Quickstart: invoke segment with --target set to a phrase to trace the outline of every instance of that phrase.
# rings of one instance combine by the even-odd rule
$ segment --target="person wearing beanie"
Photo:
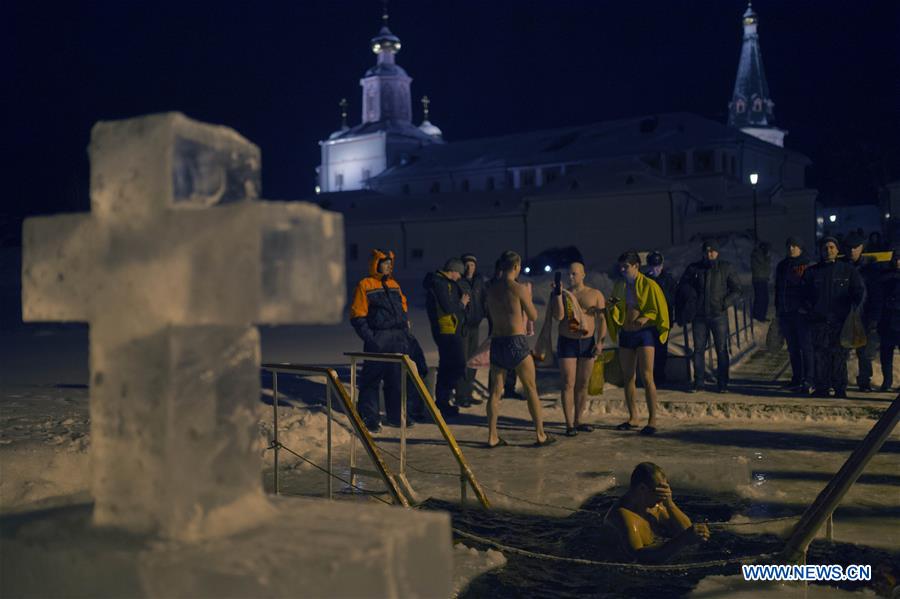
[[[890,392],[893,386],[893,357],[895,349],[900,350],[900,247],[894,247],[888,267],[882,274],[874,288],[872,300],[875,306],[875,310],[873,316],[877,318],[878,332],[880,339],[880,358],[883,376],[883,380],[880,390],[884,392]]]
[[[863,301],[860,315],[866,331],[866,345],[855,350],[858,364],[858,374],[856,380],[857,385],[860,391],[867,392],[871,391],[872,363],[878,352],[878,336],[877,332],[878,320],[874,313],[875,307],[872,301],[870,291],[877,285],[882,271],[873,256],[864,256],[864,236],[854,232],[847,235],[844,240],[845,260],[855,268],[862,278],[866,291]]]
[[[848,351],[841,346],[840,338],[843,325],[852,308],[858,307],[863,300],[865,289],[863,281],[857,270],[848,262],[838,260],[839,242],[835,237],[827,236],[820,241],[821,261],[806,269],[803,278],[804,304],[809,313],[815,362],[814,393],[817,397],[828,397],[832,388],[836,398],[846,398]]]
[[[751,273],[754,296],[752,316],[756,321],[764,322],[768,321],[769,290],[768,286],[771,273],[771,265],[770,244],[761,240],[751,252]]]
[[[476,353],[479,347],[479,334],[480,326],[486,315],[486,288],[484,278],[477,272],[477,257],[471,253],[465,253],[460,258],[464,265],[465,270],[459,281],[459,285],[463,292],[471,298],[468,308],[466,321],[463,330],[465,357],[467,361]],[[475,378],[477,371],[471,368],[466,368],[466,386],[469,396],[462,399],[460,405],[464,406],[481,404],[482,400],[474,398]]]
[[[373,249],[369,265],[369,275],[361,280],[355,290],[350,308],[350,321],[356,333],[364,342],[363,351],[374,353],[405,353],[415,362],[420,375],[424,378],[428,370],[420,344],[410,331],[407,300],[393,274],[394,252]],[[366,427],[373,433],[381,430],[381,418],[379,410],[379,388],[383,381],[385,405],[388,423],[395,426],[400,425],[401,403],[401,368],[399,364],[369,361],[364,361],[358,382],[359,390],[358,411]],[[425,420],[424,404],[416,391],[408,395],[408,426],[415,420]]]
[[[689,295],[693,300],[692,328],[694,363],[694,382],[688,391],[695,392],[703,389],[705,374],[704,356],[710,331],[713,336],[717,358],[717,390],[721,393],[727,393],[728,387],[730,362],[728,351],[728,341],[729,329],[727,309],[741,296],[741,289],[730,263],[719,259],[719,246],[715,239],[703,241],[702,247],[702,259],[689,265],[679,282],[678,296]]]
[[[812,340],[808,316],[803,308],[803,276],[812,261],[804,251],[802,242],[797,237],[789,237],[786,241],[787,256],[777,264],[775,278],[775,311],[778,324],[787,344],[793,376],[788,386],[792,392],[803,395],[808,395],[813,392],[814,364]]]
[[[446,261],[442,269],[427,274],[423,282],[426,293],[426,309],[431,325],[432,334],[439,351],[439,363],[435,394],[435,401],[445,418],[458,415],[460,405],[465,403],[470,394],[465,381],[465,352],[463,342],[463,331],[467,316],[467,308],[470,303],[470,296],[462,291],[458,283],[466,270],[461,259],[452,258]],[[451,404],[451,398],[455,395],[455,404]]]
[[[675,305],[675,298],[676,280],[664,264],[664,256],[660,250],[653,250],[647,257],[647,266],[645,274],[659,285],[664,295],[670,317],[670,321],[674,321],[673,312]],[[655,336],[656,346],[654,356],[654,381],[658,387],[666,383],[666,367],[668,352],[668,337],[665,342],[661,342]]]

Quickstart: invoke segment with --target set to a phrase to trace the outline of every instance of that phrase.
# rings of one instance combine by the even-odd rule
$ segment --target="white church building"
[[[398,268],[413,276],[434,268],[450,256],[470,251],[491,261],[504,249],[514,249],[527,258],[549,248],[576,245],[589,263],[607,264],[626,248],[663,248],[708,236],[754,231],[754,197],[760,238],[779,246],[789,234],[814,242],[816,190],[805,187],[805,170],[811,160],[783,146],[786,132],[774,125],[774,107],[764,73],[755,12],[749,5],[742,17],[743,41],[727,124],[690,113],[662,113],[563,128],[460,141],[445,141],[441,131],[428,120],[428,100],[423,97],[424,119],[418,127],[412,122],[411,78],[395,60],[402,44],[385,24],[370,44],[378,62],[361,78],[363,111],[360,125],[343,127],[321,142],[321,164],[318,169],[318,204],[345,214],[348,278],[363,274],[370,247],[392,249],[398,257]],[[751,185],[750,174],[757,174],[757,185]]]

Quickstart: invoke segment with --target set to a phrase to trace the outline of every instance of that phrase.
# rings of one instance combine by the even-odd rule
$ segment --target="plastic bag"
[[[774,352],[780,350],[784,345],[785,339],[783,333],[781,332],[778,318],[772,320],[766,336],[765,342],[766,350]]]
[[[842,328],[840,338],[840,343],[843,348],[850,349],[855,349],[865,346],[867,342],[866,332],[861,317],[857,308],[852,308],[845,321]]]
[[[588,395],[594,396],[602,394],[605,382],[604,369],[605,364],[602,359],[599,357],[594,361],[588,387]]]
[[[490,353],[491,339],[489,336],[481,343],[476,351],[468,360],[466,366],[472,369],[481,369],[490,367]]]

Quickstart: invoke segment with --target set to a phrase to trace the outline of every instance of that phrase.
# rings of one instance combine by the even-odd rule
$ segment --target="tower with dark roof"
[[[412,123],[411,90],[412,79],[396,61],[396,56],[401,48],[401,41],[388,27],[388,16],[386,12],[382,15],[382,25],[377,35],[370,40],[370,49],[377,57],[375,65],[368,69],[360,80],[362,91],[362,104],[361,123],[348,129],[344,122],[341,129],[331,134],[328,139],[320,141],[322,159],[318,171],[318,192],[350,191],[368,188],[370,180],[385,170],[400,163],[413,152],[426,145],[443,142],[440,135],[435,135],[434,131],[417,127]]]
[[[787,132],[774,126],[774,103],[770,96],[762,60],[758,32],[758,17],[750,2],[742,17],[743,31],[743,41],[733,94],[729,106],[728,125],[767,142],[783,147],[783,139]]]

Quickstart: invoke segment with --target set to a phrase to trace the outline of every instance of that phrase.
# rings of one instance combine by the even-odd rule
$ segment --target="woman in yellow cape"
[[[670,328],[668,309],[664,294],[656,282],[640,273],[640,259],[635,251],[627,251],[618,258],[622,279],[616,283],[607,308],[607,322],[610,338],[619,344],[619,358],[623,375],[626,403],[629,413],[629,420],[619,425],[617,430],[632,430],[639,424],[634,396],[636,391],[636,370],[639,368],[644,385],[649,415],[648,423],[639,433],[650,436],[656,432],[657,394],[653,373],[655,338],[664,343],[667,339]]]

